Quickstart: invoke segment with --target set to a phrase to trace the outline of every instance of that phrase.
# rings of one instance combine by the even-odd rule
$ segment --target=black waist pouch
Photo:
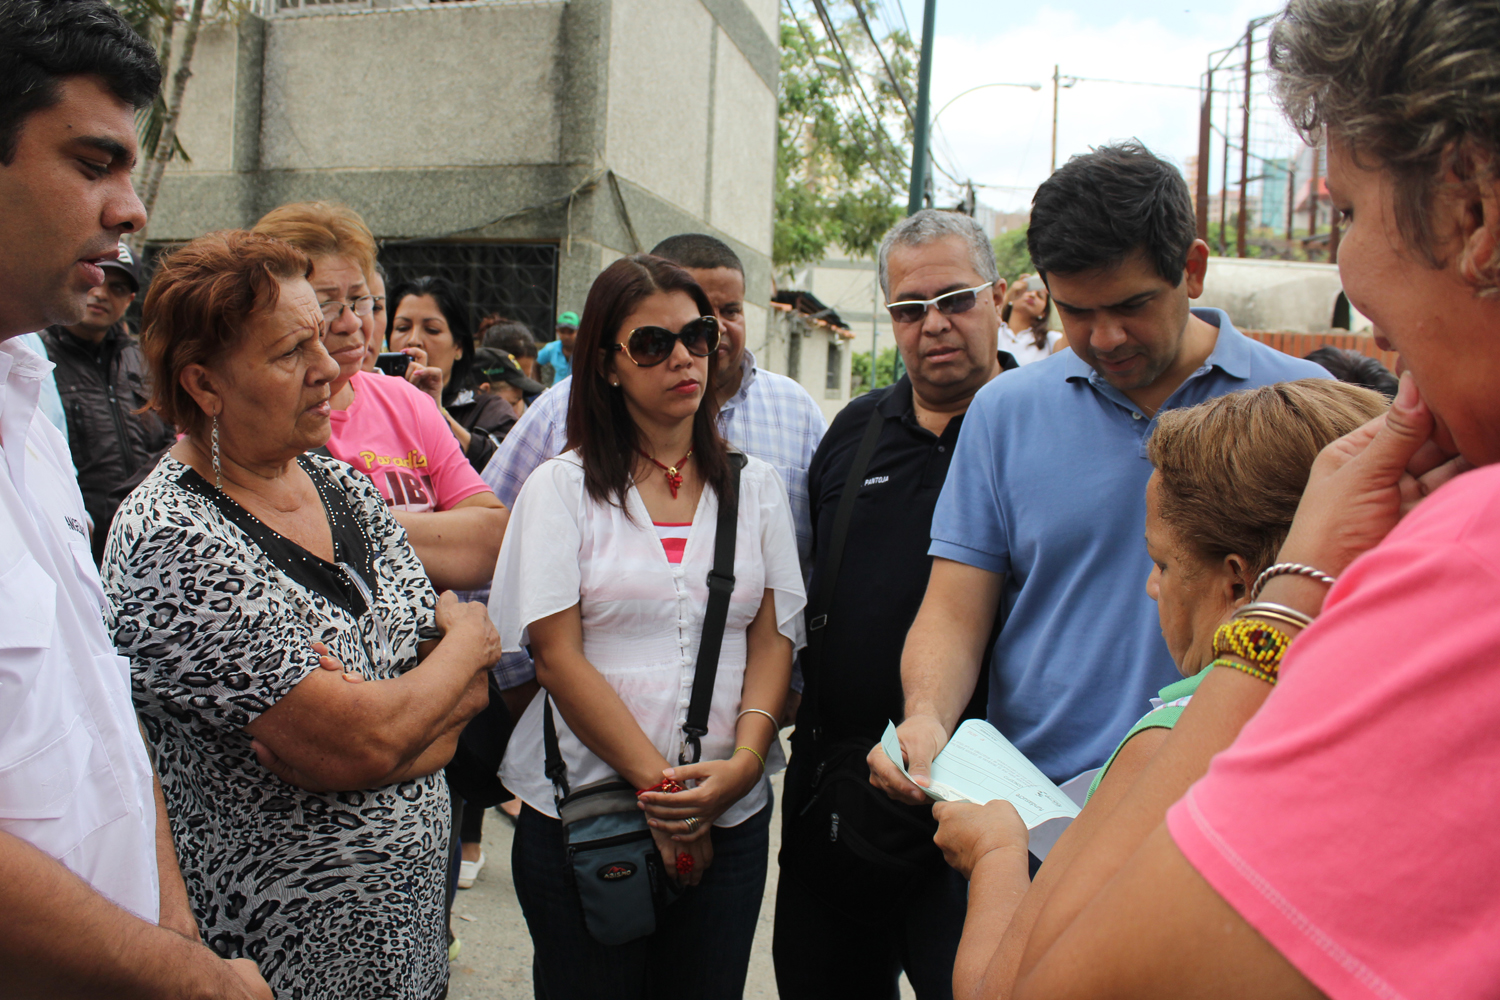
[[[864,921],[889,909],[917,878],[941,870],[945,861],[932,839],[938,826],[928,805],[914,806],[897,802],[869,783],[870,772],[865,758],[876,741],[857,737],[830,745],[813,771],[805,799],[786,820],[780,861],[783,877],[790,875],[827,905],[853,920]]]
[[[567,858],[590,936],[603,945],[621,945],[654,933],[659,913],[680,894],[675,882],[669,878],[646,821],[645,813],[638,808],[635,788],[616,777],[582,786],[558,802]]]

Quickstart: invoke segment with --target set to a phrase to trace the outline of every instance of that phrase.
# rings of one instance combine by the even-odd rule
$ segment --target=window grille
[[[398,284],[428,275],[438,275],[455,282],[464,293],[470,308],[471,327],[477,331],[481,319],[492,312],[527,324],[539,342],[554,340],[559,246],[555,244],[487,243],[407,243],[385,245],[378,255],[388,274],[387,288],[392,291]]]

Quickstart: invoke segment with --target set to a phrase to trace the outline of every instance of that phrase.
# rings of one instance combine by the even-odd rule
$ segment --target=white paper
[[[1050,820],[1076,817],[1080,807],[1043,774],[996,729],[982,720],[969,720],[961,725],[933,762],[930,786],[923,789],[932,798],[944,801],[965,801],[981,805],[999,798],[1011,802],[1030,830]],[[882,738],[882,746],[887,755],[908,778],[894,723],[890,723]]]

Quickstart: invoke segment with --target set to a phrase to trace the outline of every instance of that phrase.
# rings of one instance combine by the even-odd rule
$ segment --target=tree
[[[1027,228],[1019,228],[1005,232],[992,240],[999,275],[1008,283],[1014,282],[1017,277],[1034,272],[1027,242]]]
[[[913,127],[905,105],[915,96],[916,50],[905,31],[890,31],[875,45],[870,0],[849,0],[849,14],[837,19],[833,0],[789,0],[783,7],[781,25],[782,59],[778,106],[779,115],[773,263],[779,270],[823,259],[832,244],[855,256],[873,256],[883,233],[904,215]]]
[[[874,385],[870,382],[870,352],[855,353],[851,358],[851,395],[858,395],[893,384],[897,379],[896,371],[897,351],[893,346],[880,351],[877,359]]]
[[[140,151],[137,186],[149,220],[157,199],[166,167],[173,158],[190,159],[177,134],[177,130],[199,33],[206,16],[211,20],[236,20],[248,10],[249,0],[191,0],[191,6],[186,8],[175,0],[110,0],[137,32],[156,47],[167,83],[166,92],[158,95],[154,103],[136,116]],[[127,239],[138,256],[147,232],[144,227]],[[173,49],[180,34],[180,48],[174,72],[172,64]]]

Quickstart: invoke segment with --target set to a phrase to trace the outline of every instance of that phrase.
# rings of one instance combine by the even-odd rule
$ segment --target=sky
[[[1049,173],[1053,65],[1061,66],[1061,75],[1184,85],[1196,88],[1210,52],[1236,43],[1250,18],[1276,12],[1277,0],[1048,0],[1026,4],[980,0],[938,0],[932,86],[932,111],[938,112],[935,160],[957,176],[992,186],[979,188],[979,200],[1001,211],[1025,210],[1034,189]],[[1134,137],[1181,167],[1198,149],[1199,101],[1197,91],[1080,81],[1059,93],[1058,163],[1101,143]],[[1272,157],[1291,147],[1293,140],[1268,101],[1255,103],[1252,150]],[[899,19],[897,4],[903,5],[914,39],[920,40],[923,0],[885,0],[890,16]],[[1043,85],[1038,92],[1022,87],[985,88],[943,105],[970,87],[997,82]],[[1239,136],[1239,100],[1234,101],[1232,135]],[[1227,104],[1220,99],[1214,119],[1222,124]],[[1213,190],[1219,189],[1219,165],[1213,164]],[[1232,172],[1238,174],[1238,154],[1232,154]],[[947,179],[937,172],[940,193]]]

